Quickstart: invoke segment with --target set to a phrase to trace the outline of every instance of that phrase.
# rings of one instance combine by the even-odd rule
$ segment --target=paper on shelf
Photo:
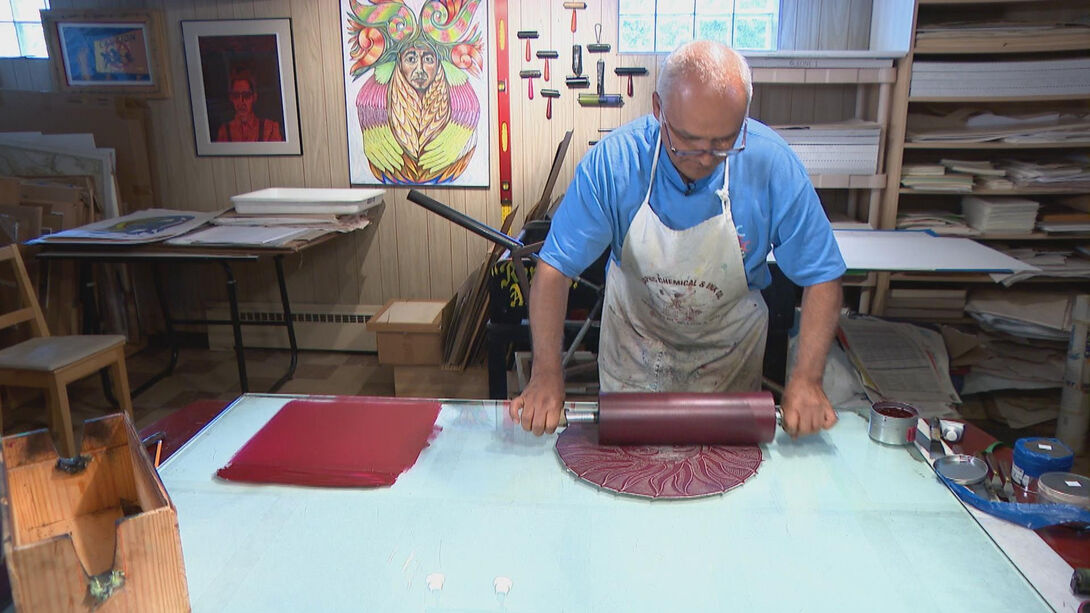
[[[316,231],[320,234],[328,231],[323,229],[274,226],[214,226],[168,240],[166,244],[177,245],[212,245],[235,246],[262,246],[267,247],[280,246],[295,240],[303,240],[314,237]]]
[[[892,400],[911,403],[923,403],[958,404],[960,400],[949,379],[948,370],[949,361],[941,334],[909,324],[889,322],[874,318],[860,317],[840,317],[839,336],[849,355],[860,371],[882,397]]]

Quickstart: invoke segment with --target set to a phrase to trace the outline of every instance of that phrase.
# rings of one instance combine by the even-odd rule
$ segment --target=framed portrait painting
[[[489,40],[488,0],[397,0],[340,0],[350,183],[363,185],[488,187],[490,167],[489,100],[489,68],[487,44]]]
[[[302,151],[291,25],[290,18],[203,21],[185,20],[181,21],[197,156],[301,155]]]
[[[162,47],[163,35],[161,15],[157,12],[132,10],[114,11],[64,10],[41,10],[42,23],[55,80],[59,90],[86,93],[109,93],[158,98],[170,96],[170,84]]]

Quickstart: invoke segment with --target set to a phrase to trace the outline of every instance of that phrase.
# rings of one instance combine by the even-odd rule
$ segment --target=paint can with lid
[[[1074,461],[1074,454],[1065,444],[1058,439],[1052,438],[1025,438],[1017,440],[1014,446],[1011,479],[1015,484],[1027,491],[1035,491],[1037,478],[1048,472],[1066,472],[1072,468]]]
[[[1040,475],[1037,482],[1037,502],[1042,503],[1068,504],[1090,509],[1090,477],[1068,472],[1048,472]]]
[[[914,431],[918,417],[918,411],[909,404],[889,401],[881,401],[873,404],[870,411],[868,433],[871,439],[887,445],[906,445],[912,442]]]

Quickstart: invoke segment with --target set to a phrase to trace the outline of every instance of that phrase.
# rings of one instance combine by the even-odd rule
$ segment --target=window
[[[48,54],[40,18],[39,10],[49,8],[49,0],[0,0],[0,57],[23,57],[46,58]]]
[[[619,0],[619,22],[618,51],[622,53],[644,52],[667,53],[683,43],[696,39],[709,39],[721,41],[739,50],[775,50],[777,46],[779,0]]]

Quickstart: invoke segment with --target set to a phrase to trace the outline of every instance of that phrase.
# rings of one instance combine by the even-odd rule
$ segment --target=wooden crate
[[[53,440],[47,429],[2,438],[0,509],[3,525],[3,548],[16,607],[20,611],[50,612],[57,611],[190,611],[176,512],[130,421],[120,414],[88,421],[84,428],[83,455],[89,458],[86,468],[74,475],[58,469]],[[90,587],[99,584],[114,584],[114,590]]]

